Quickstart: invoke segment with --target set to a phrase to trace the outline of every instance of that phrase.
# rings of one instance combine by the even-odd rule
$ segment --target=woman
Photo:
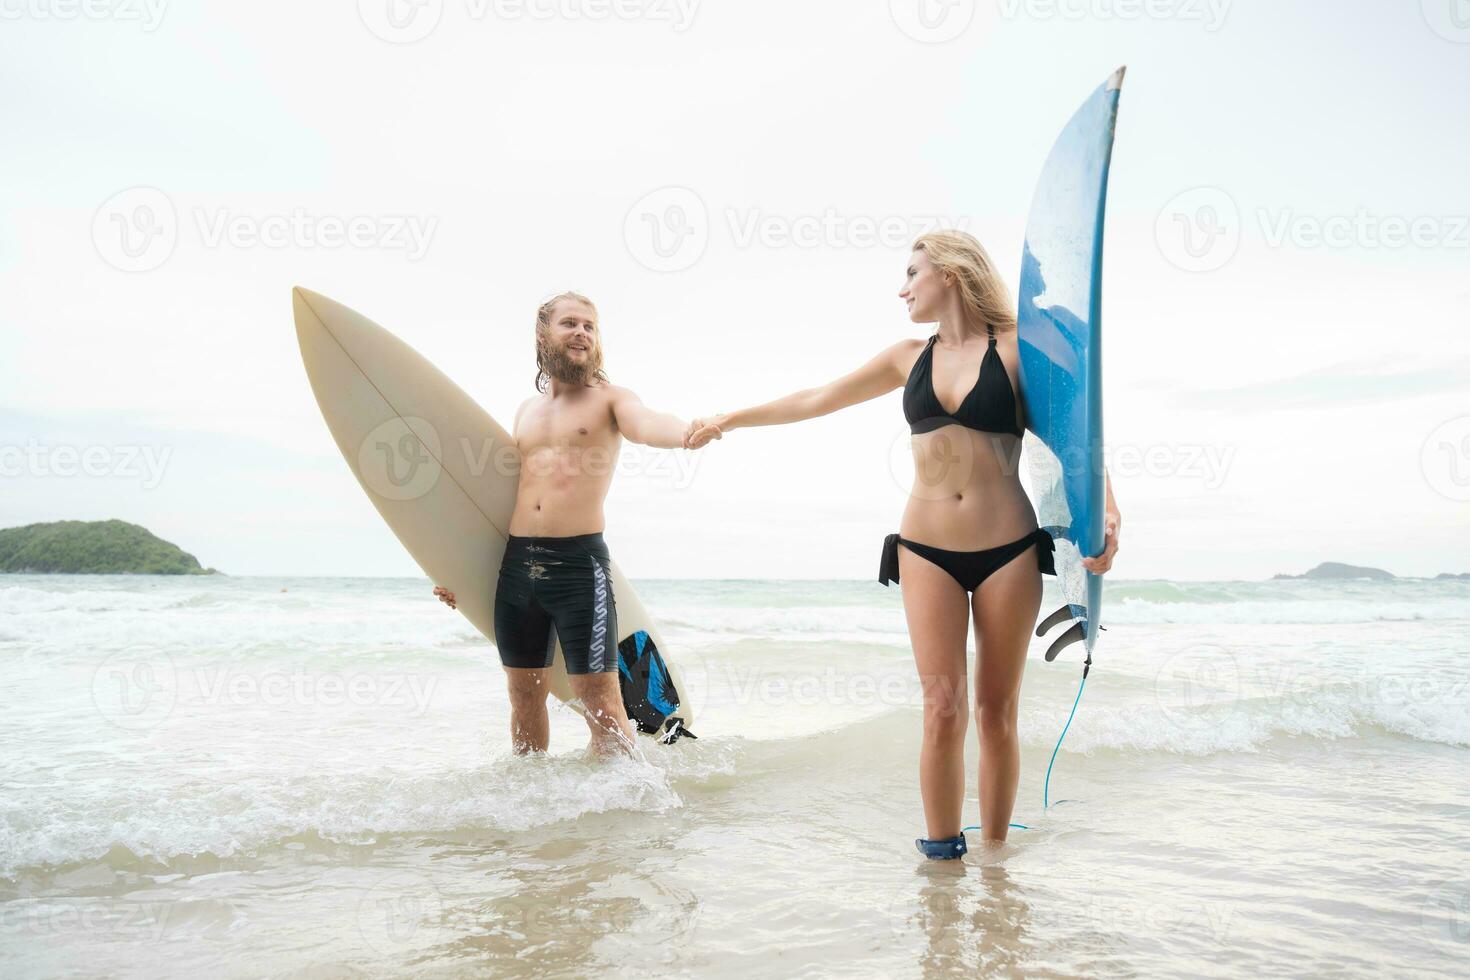
[[[906,339],[886,349],[858,370],[829,384],[692,424],[687,443],[693,449],[740,427],[784,424],[821,416],[904,387],[903,406],[913,437],[917,476],[897,534],[885,540],[879,581],[901,581],[906,617],[924,697],[924,727],[919,776],[928,836],[916,841],[920,851],[933,859],[959,858],[967,849],[961,829],[965,784],[962,748],[969,715],[966,677],[968,621],[973,617],[977,641],[976,711],[978,715],[980,824],[986,844],[997,845],[1006,839],[1019,779],[1018,702],[1027,648],[1042,598],[1041,572],[1054,574],[1052,537],[1038,528],[1035,512],[1020,483],[1017,465],[1025,416],[1016,381],[1019,359],[1014,307],[984,248],[972,236],[956,230],[922,235],[914,244],[901,294],[913,322],[939,324],[929,341]],[[1083,563],[1093,573],[1107,572],[1117,550],[1120,519],[1108,480],[1105,551]]]

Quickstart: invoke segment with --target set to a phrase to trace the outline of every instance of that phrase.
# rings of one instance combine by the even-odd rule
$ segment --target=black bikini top
[[[932,379],[932,354],[938,334],[933,335],[911,370],[903,394],[904,412],[913,434],[926,433],[951,424],[957,424],[973,430],[1011,434],[1019,437],[1023,434],[1016,422],[1016,403],[1009,377],[997,349],[993,326],[988,326],[989,344],[980,366],[977,382],[961,403],[953,416],[944,409],[934,391]]]

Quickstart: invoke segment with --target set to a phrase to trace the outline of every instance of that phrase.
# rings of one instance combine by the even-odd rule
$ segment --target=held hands
[[[436,585],[432,593],[452,609],[457,609],[456,599],[453,593],[442,586]]]
[[[1099,575],[1106,573],[1111,567],[1119,546],[1119,531],[1121,523],[1121,515],[1116,511],[1109,511],[1104,514],[1105,528],[1105,537],[1104,550],[1099,556],[1082,559],[1082,564],[1087,571]]]
[[[722,438],[728,417],[723,413],[707,419],[697,418],[691,421],[684,437],[684,449],[699,449],[714,440]]]

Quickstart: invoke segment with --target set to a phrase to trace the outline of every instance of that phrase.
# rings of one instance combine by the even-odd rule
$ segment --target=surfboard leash
[[[1082,674],[1075,699],[1069,715],[1055,746],[1049,762],[1044,782],[1043,793],[1043,809],[1049,809],[1049,782],[1058,753],[1074,719],[1082,696],[1092,663],[1090,650],[1084,662]]]
[[[1058,754],[1077,712],[1093,662],[1089,651],[1083,664],[1083,668],[1074,702],[1062,730],[1051,754],[1044,780],[1043,791],[1043,810],[1048,809],[1050,805],[1049,796],[1049,782]],[[1029,826],[1011,822],[1008,826],[1013,829],[1030,830]],[[982,829],[979,825],[962,827],[961,833],[972,830],[978,831]],[[1067,802],[1060,799],[1058,803]],[[1100,625],[1098,629],[1106,629]]]

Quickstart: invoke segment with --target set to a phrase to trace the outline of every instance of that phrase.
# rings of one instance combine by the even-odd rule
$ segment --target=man
[[[542,304],[536,317],[537,394],[518,408],[512,430],[521,459],[515,508],[497,587],[494,629],[508,683],[513,749],[519,754],[548,749],[547,678],[557,639],[561,640],[570,687],[582,704],[591,735],[591,749],[602,756],[632,747],[633,733],[622,703],[618,678],[618,635],[609,554],[603,539],[604,506],[622,439],[657,448],[687,447],[686,434],[701,426],[647,408],[633,391],[611,384],[605,376],[597,311],[588,298],[568,291]],[[437,585],[433,592],[454,609],[454,594]]]

